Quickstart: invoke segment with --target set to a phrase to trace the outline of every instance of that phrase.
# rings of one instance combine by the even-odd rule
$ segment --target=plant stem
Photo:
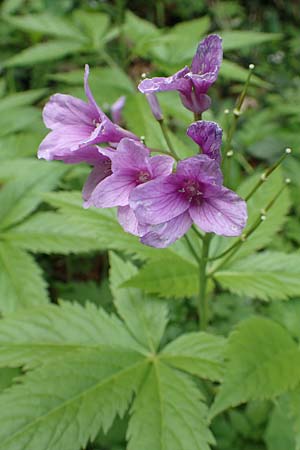
[[[210,238],[210,234],[206,234],[203,239],[201,260],[199,266],[199,288],[198,309],[198,313],[200,329],[203,331],[205,331],[207,327],[208,317],[208,305],[206,292],[207,284],[207,280],[206,269],[208,258]]]
[[[179,160],[179,158],[173,146],[168,134],[168,129],[164,121],[165,120],[159,120],[158,122],[160,126],[166,142],[170,152],[174,157],[177,160]]]
[[[201,258],[200,260],[199,256],[195,250],[187,234],[184,235],[184,236],[189,248],[191,251],[194,257],[200,266],[201,262]]]

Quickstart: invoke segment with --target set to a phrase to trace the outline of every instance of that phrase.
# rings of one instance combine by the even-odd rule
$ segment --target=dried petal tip
[[[249,70],[254,70],[255,69],[255,65],[253,64],[249,64]]]
[[[292,149],[290,148],[286,148],[285,151],[286,154],[291,154],[292,153]]]

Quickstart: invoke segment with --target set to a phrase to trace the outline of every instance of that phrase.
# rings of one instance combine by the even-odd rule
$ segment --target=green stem
[[[192,228],[197,236],[202,240],[204,239],[204,237],[195,225],[193,223]]]
[[[165,120],[159,120],[158,122],[161,128],[162,134],[163,134],[168,147],[170,152],[174,157],[177,160],[179,160],[179,158],[173,146],[168,134],[168,129],[164,121]]]
[[[184,236],[189,248],[191,251],[191,252],[198,263],[200,266],[201,262],[201,258],[200,260],[199,256],[195,250],[187,234],[184,235]]]
[[[208,258],[210,238],[210,234],[206,234],[203,239],[202,254],[200,263],[199,268],[199,286],[198,309],[198,313],[200,325],[200,330],[205,331],[207,327],[208,317],[208,301],[206,292],[207,284],[207,280],[206,269]]]

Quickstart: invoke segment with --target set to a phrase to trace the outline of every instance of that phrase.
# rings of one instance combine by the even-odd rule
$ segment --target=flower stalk
[[[203,239],[201,260],[199,267],[199,286],[198,309],[198,314],[199,320],[200,330],[204,331],[207,329],[208,319],[208,309],[207,286],[207,280],[208,278],[206,272],[207,263],[208,261],[209,247],[211,235],[210,234],[206,234]]]

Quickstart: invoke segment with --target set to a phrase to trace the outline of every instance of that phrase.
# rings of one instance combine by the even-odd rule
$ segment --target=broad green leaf
[[[256,46],[263,43],[267,42],[281,39],[282,35],[278,33],[265,33],[256,31],[252,31],[242,30],[244,31],[236,30],[229,31],[222,31],[217,33],[223,38],[223,48],[225,52],[240,49],[245,47]]]
[[[240,295],[245,295],[259,298],[263,300],[283,300],[293,296],[300,295],[300,253],[291,254],[287,254],[279,252],[269,252],[265,252],[259,253],[242,260],[235,261],[214,274],[214,278],[225,288]]]
[[[300,352],[296,344],[286,330],[276,323],[266,318],[253,317],[241,323],[229,338],[227,354],[228,362],[223,382],[211,409],[211,417],[228,408],[252,400],[259,400],[272,398],[296,386],[300,378]]]
[[[300,340],[300,329],[299,325],[300,321],[300,298],[294,299],[288,302],[274,302],[268,305],[267,312],[268,316],[279,323],[283,326],[288,330],[290,334],[298,340]]]
[[[166,257],[161,257],[159,261],[148,261],[137,274],[124,283],[124,286],[138,288],[148,293],[154,293],[164,297],[174,297],[179,298],[191,296],[198,292],[198,273],[197,266],[176,255],[166,255]]]
[[[85,40],[85,36],[81,34],[79,30],[67,20],[60,16],[47,13],[42,13],[38,14],[33,14],[18,16],[9,16],[4,19],[15,28],[30,32],[36,32],[45,35],[55,36],[59,38],[68,38],[83,41]]]
[[[61,302],[59,306],[50,305],[23,310],[9,315],[0,321],[0,367],[10,366],[15,367],[23,364],[28,368],[60,357],[64,357],[70,353],[74,354],[79,350],[91,350],[95,349],[99,351],[113,349],[128,349],[138,351],[142,348],[132,337],[118,318],[114,315],[109,315],[102,309],[88,302],[84,307],[76,303],[67,302]]]
[[[0,311],[3,313],[8,313],[17,309],[21,309],[45,304],[49,301],[46,288],[46,284],[42,277],[41,270],[30,255],[17,248],[13,245],[5,242],[0,242]]]
[[[71,40],[55,40],[47,42],[40,43],[33,46],[25,49],[8,59],[2,63],[4,67],[20,67],[33,65],[55,60],[60,59],[70,54],[78,53],[82,51],[83,47],[82,43],[77,41]]]
[[[133,46],[132,53],[135,55],[144,56],[150,42],[154,39],[161,34],[161,30],[160,30],[152,23],[141,18],[134,14],[129,10],[127,10],[125,16],[125,22],[123,26],[123,31],[130,44]]]
[[[32,104],[38,100],[47,93],[47,89],[33,89],[27,91],[21,92],[17,92],[13,94],[8,95],[0,100],[0,112],[5,112],[9,109]]]
[[[0,236],[3,239],[14,243],[17,247],[34,252],[41,253],[57,253],[61,254],[76,253],[84,253],[90,251],[96,250],[103,247],[94,236],[93,230],[83,223],[79,223],[70,216],[63,215],[58,213],[50,212],[43,212],[32,216],[24,222],[8,230]]]
[[[94,12],[87,12],[83,10],[78,9],[73,13],[73,18],[82,30],[85,36],[88,37],[94,49],[102,48],[106,41],[106,32],[109,25],[109,16],[105,14]]]
[[[152,369],[142,386],[131,408],[132,416],[129,423],[128,434],[129,441],[128,450],[135,450],[139,449],[148,450],[209,450],[209,445],[215,442],[207,426],[206,415],[206,408],[202,401],[202,395],[191,380],[186,375],[171,369],[158,361],[154,361]]]
[[[53,163],[50,165],[46,163],[39,163],[39,170],[31,173],[30,176],[26,176],[10,181],[3,186],[0,191],[0,202],[1,206],[0,213],[0,231],[22,220],[27,215],[37,207],[42,200],[42,194],[54,188],[68,168],[60,164]]]
[[[226,79],[240,82],[245,83],[247,79],[250,71],[246,69],[231,61],[224,59],[221,66],[219,74],[221,78],[222,77]],[[253,74],[250,82],[251,84],[266,88],[270,88],[271,85],[257,76]]]
[[[292,426],[293,432],[295,439],[295,450],[300,450],[300,386],[298,383],[298,386],[287,394],[287,404],[288,410],[284,412],[286,414],[288,413],[291,419]]]
[[[179,369],[200,377],[212,380],[218,380],[222,379],[223,373],[223,362],[225,343],[225,339],[221,337],[202,332],[195,332],[193,333],[185,334],[173,341],[164,348],[160,355],[160,359],[164,362]]]
[[[264,436],[264,440],[267,445],[267,450],[296,450],[295,443],[295,437],[294,435],[291,417],[287,414],[288,410],[288,402],[286,398],[281,398],[276,404],[273,410],[268,423]]]
[[[136,391],[145,372],[146,361],[139,355],[133,352],[122,350],[112,350],[105,352],[95,350],[79,350],[71,355],[66,356],[27,374],[22,383],[4,392],[0,397],[0,449],[11,450],[56,450],[60,449],[69,450],[78,450],[86,447],[88,440],[94,440],[101,427],[104,431],[108,430],[117,414],[123,416],[135,391]]]
[[[28,106],[19,106],[10,108],[1,113],[0,118],[0,137],[6,136],[19,131],[26,130],[30,127],[32,127],[35,122],[40,120],[41,112],[36,108]]]
[[[20,375],[21,375],[21,372],[19,368],[1,368],[0,371],[0,392],[9,387],[10,387],[13,382],[14,379]]]
[[[122,287],[123,283],[138,272],[137,268],[128,261],[124,262],[119,256],[112,252],[110,254],[110,284],[116,307],[120,315],[124,320],[128,328],[134,337],[144,346],[154,352],[158,348],[167,323],[167,309],[165,304],[161,301],[144,296],[140,289]]]
[[[12,159],[25,157],[32,156],[36,157],[37,149],[42,140],[45,136],[44,129],[40,131],[35,130],[29,128],[17,133],[7,135],[4,137],[0,138],[0,153],[1,167],[5,160],[11,162]],[[30,125],[31,128],[37,125],[42,125],[41,115],[37,121]]]

